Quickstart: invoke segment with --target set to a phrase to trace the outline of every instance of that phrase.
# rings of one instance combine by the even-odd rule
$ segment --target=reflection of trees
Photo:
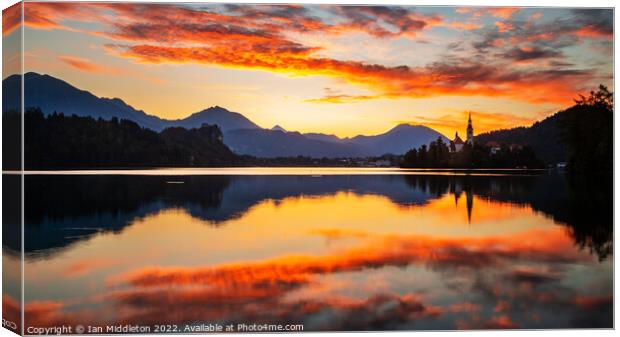
[[[199,176],[177,177],[155,176],[112,176],[108,175],[72,176],[34,176],[25,177],[25,244],[24,248],[26,252],[53,250],[64,247],[75,241],[86,239],[95,234],[103,232],[119,232],[137,218],[143,217],[166,207],[189,207],[196,204],[205,209],[218,207],[221,202],[223,192],[229,182],[229,178],[222,176]],[[183,181],[185,184],[168,184],[169,181]],[[20,250],[17,242],[11,245],[13,249]]]
[[[439,197],[443,195],[448,192],[453,185],[452,181],[445,176],[423,175],[405,175],[404,178],[407,184],[412,188],[416,190],[421,190],[433,195]]]
[[[3,210],[2,215],[2,231],[3,237],[2,241],[3,249],[8,249],[3,253],[7,253],[17,255],[21,252],[21,213],[21,175],[11,174],[3,174],[2,179],[3,184],[2,189],[2,193],[4,197],[2,201]]]
[[[399,176],[327,176],[320,177],[302,176],[150,176],[138,175],[50,175],[50,176],[26,176],[26,234],[25,249],[32,257],[49,254],[76,241],[88,239],[93,235],[102,232],[118,233],[137,219],[173,207],[186,209],[192,216],[216,225],[242,215],[255,205],[266,200],[281,200],[292,197],[333,195],[343,191],[359,194],[372,194],[384,196],[396,204],[409,206],[426,204],[434,196],[419,189],[412,190]]]
[[[500,189],[508,193],[490,191],[486,195],[484,190],[473,191],[474,193],[487,196],[494,200],[505,201],[517,203],[525,203],[533,209],[541,212],[550,217],[555,221],[566,226],[577,244],[583,248],[587,247],[598,255],[599,259],[604,259],[612,252],[613,238],[613,223],[612,188],[611,179],[592,179],[585,177],[575,177],[553,174],[533,178],[523,179],[523,184],[519,186],[513,183],[498,183]]]
[[[172,207],[180,207],[188,210],[191,215],[215,224],[240,216],[253,206],[265,200],[280,200],[291,197],[331,195],[343,191],[359,194],[371,194],[384,196],[396,204],[407,206],[424,205],[430,200],[452,193],[457,203],[460,196],[465,195],[469,218],[474,211],[473,195],[491,200],[526,206],[543,213],[567,227],[578,245],[586,247],[603,259],[611,253],[613,232],[611,186],[605,179],[596,183],[573,178],[568,181],[561,174],[535,176],[409,175],[401,176],[326,176],[318,178],[306,176],[180,176],[175,177],[155,176],[28,176],[26,180],[26,252],[63,247],[76,240],[83,239],[102,231],[118,232],[138,218]],[[169,185],[169,181],[185,183]]]
[[[582,248],[588,247],[591,252],[596,252],[600,260],[604,259],[613,252],[613,187],[612,180],[599,179],[595,179],[582,176],[571,176],[568,180],[570,203],[568,209],[569,212],[567,221],[571,235]]]
[[[79,216],[85,214],[128,213],[136,210],[143,204],[154,201],[163,201],[173,207],[188,202],[197,203],[205,207],[217,207],[221,201],[222,193],[228,184],[229,178],[222,176],[186,176],[182,177],[158,176],[142,176],[138,177],[126,175],[112,176],[61,176],[27,176],[25,187],[25,195],[27,208],[25,209],[26,223],[35,224],[42,222],[46,218],[54,219]],[[184,184],[174,184],[181,181]]]
[[[524,205],[543,213],[557,222],[567,226],[569,232],[579,246],[597,254],[600,259],[604,259],[612,253],[613,239],[613,210],[612,202],[613,190],[611,182],[611,178],[607,179],[567,176],[556,174],[536,176],[520,176],[516,175],[504,176],[431,176],[426,175],[412,176],[404,176],[404,179],[412,189],[427,191],[437,197],[447,193],[453,194],[457,200],[464,193],[469,201],[475,195],[495,201]],[[475,206],[468,202],[468,214],[471,218],[472,210]]]

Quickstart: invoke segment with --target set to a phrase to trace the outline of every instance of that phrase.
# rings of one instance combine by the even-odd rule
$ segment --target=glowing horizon
[[[529,125],[572,104],[572,98],[603,83],[613,89],[613,10],[603,9],[476,7],[424,7],[388,6],[183,4],[99,3],[43,3],[29,2],[25,5],[25,70],[54,76],[100,97],[118,97],[135,108],[165,119],[178,119],[216,105],[242,114],[265,129],[278,125],[292,131],[327,133],[342,137],[383,133],[401,123],[426,125],[451,138],[457,132],[464,134],[468,113],[472,114],[476,134],[491,130]],[[10,9],[3,14],[3,38],[11,38],[20,26],[19,15],[12,15]]]

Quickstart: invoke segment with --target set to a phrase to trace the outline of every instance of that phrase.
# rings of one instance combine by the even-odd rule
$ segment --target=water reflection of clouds
[[[69,246],[64,251],[63,277],[77,285],[94,274],[108,278],[105,285],[90,285],[103,293],[48,301],[29,300],[26,305],[27,324],[52,325],[61,322],[159,323],[164,316],[168,322],[301,322],[314,330],[435,329],[610,327],[612,306],[610,261],[599,263],[593,253],[578,248],[567,230],[531,209],[553,210],[548,215],[564,217],[565,200],[546,199],[541,203],[529,195],[533,182],[505,180],[489,183],[443,177],[437,178],[367,177],[361,186],[359,178],[341,177],[302,188],[305,179],[293,177],[274,187],[275,177],[226,182],[219,177],[218,184],[209,185],[210,179],[198,180],[188,189],[157,191],[150,201],[133,188],[137,200],[124,200],[117,220],[128,223],[113,227],[116,236],[104,231],[89,239],[90,255],[83,255],[86,245]],[[42,275],[46,269],[34,258],[26,268],[27,275]],[[105,211],[95,214],[97,225],[110,219],[106,212],[120,206],[101,204]],[[185,241],[173,251],[160,245],[171,238]],[[140,247],[139,251],[121,261],[117,257]],[[58,224],[66,223],[67,216],[49,217]],[[147,258],[146,250],[157,249],[158,258]],[[53,254],[47,256],[51,265],[59,261]],[[467,225],[467,210],[472,215],[472,226]],[[40,228],[30,228],[46,234],[46,223]],[[11,298],[4,297],[4,306],[10,308]],[[337,212],[358,207],[361,211]],[[464,200],[470,194],[472,207]],[[208,226],[214,221],[226,226]],[[420,196],[428,197],[423,203],[418,202]],[[87,215],[78,214],[78,219],[88,219]]]
[[[552,327],[554,320],[540,321],[546,316],[568,311],[569,321],[558,326],[571,326],[586,322],[592,325],[610,323],[603,317],[587,321],[582,309],[595,310],[598,316],[610,311],[611,297],[592,294],[585,288],[582,292],[562,286],[567,270],[576,265],[593,262],[589,254],[575,250],[572,242],[559,227],[541,231],[528,231],[517,235],[477,238],[453,238],[389,235],[369,239],[356,248],[320,256],[284,256],[265,261],[233,263],[202,267],[148,267],[110,277],[107,292],[101,296],[104,314],[93,313],[93,318],[110,317],[116,323],[158,323],[163,316],[171,323],[198,321],[236,322],[305,322],[309,329],[330,330],[354,330],[414,328],[419,321],[435,322],[446,327],[470,329],[485,328]],[[305,288],[321,287],[326,275],[345,273],[360,273],[361,278],[390,266],[405,270],[417,266],[440,273],[442,280],[465,275],[464,292],[472,292],[470,298],[476,302],[455,302],[456,296],[446,296],[442,305],[430,303],[425,293],[398,293],[394,288],[367,292],[366,297],[316,293],[307,297],[293,295]],[[32,302],[27,304],[27,324],[48,324],[78,317],[86,320],[87,313],[67,312],[61,302]],[[447,285],[436,284],[440,289]]]

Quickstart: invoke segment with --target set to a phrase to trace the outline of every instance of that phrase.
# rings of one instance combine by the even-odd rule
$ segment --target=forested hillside
[[[566,114],[570,114],[572,108],[559,112],[536,123],[529,127],[520,127],[509,129],[493,131],[481,134],[476,136],[476,143],[485,144],[490,141],[495,141],[499,143],[529,145],[533,149],[537,156],[547,164],[553,165],[559,162],[565,162],[567,159],[567,153],[566,146],[562,138],[560,122]]]
[[[27,111],[25,117],[25,169],[98,167],[155,167],[178,166],[230,166],[239,158],[223,144],[221,131],[217,126],[205,125],[199,128],[187,129],[177,127],[165,129],[160,133],[141,127],[133,121],[114,119],[108,121],[89,117],[67,116],[60,114],[53,114],[45,117],[39,109],[34,108]],[[16,113],[14,118],[20,118]]]
[[[578,172],[610,172],[613,168],[613,93],[602,85],[595,91],[591,91],[588,97],[581,95],[575,101],[575,105],[565,110],[559,112],[539,122],[534,123],[531,127],[520,127],[507,130],[494,131],[476,136],[477,143],[484,144],[491,141],[507,144],[513,144],[528,145],[532,147],[537,156],[549,164],[555,164],[559,162],[566,162],[570,171]]]

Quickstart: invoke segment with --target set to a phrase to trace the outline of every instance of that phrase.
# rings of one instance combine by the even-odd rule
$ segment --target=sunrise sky
[[[120,98],[136,108],[167,119],[181,118],[211,106],[218,105],[241,113],[262,127],[269,128],[277,124],[289,130],[330,133],[342,136],[382,133],[400,123],[424,124],[452,137],[455,131],[465,134],[467,114],[471,112],[476,133],[501,128],[527,125],[571,104],[577,93],[587,91],[602,83],[611,87],[613,71],[613,10],[542,8],[409,7],[188,4],[169,5],[126,3],[25,3],[25,70],[52,75],[99,96]],[[19,15],[6,11],[3,16],[3,35],[8,42],[18,35]]]

